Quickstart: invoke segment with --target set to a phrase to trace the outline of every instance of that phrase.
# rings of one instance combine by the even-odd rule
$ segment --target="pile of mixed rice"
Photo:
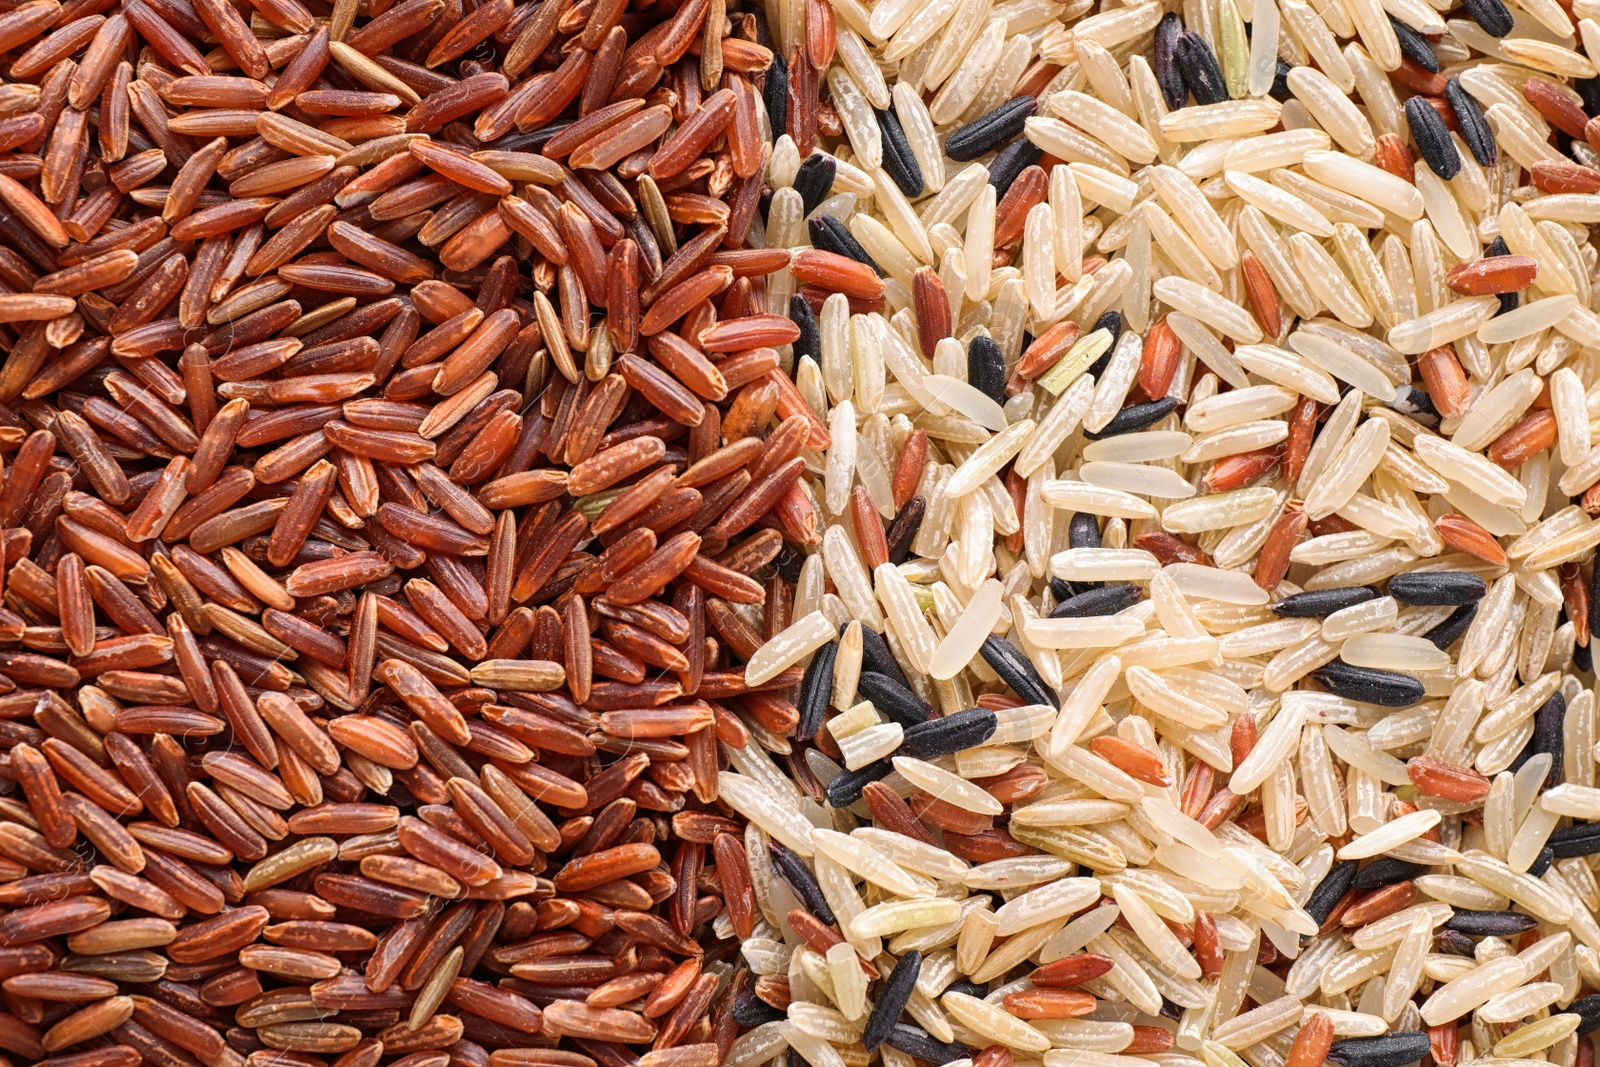
[[[719,863],[730,909],[717,921],[755,975],[728,1067],[799,1057],[814,1067],[929,1064],[1161,1067],[1391,1067],[1527,1060],[1592,1065],[1600,986],[1600,816],[1591,635],[1600,622],[1594,558],[1600,539],[1600,318],[1592,308],[1600,202],[1600,9],[1588,0],[1185,0],[1180,4],[1029,0],[768,0],[773,52],[763,98],[775,134],[765,243],[797,250],[790,268],[768,279],[767,308],[800,324],[792,376],[830,438],[806,457],[827,528],[799,569],[792,624],[749,660],[750,684],[804,662],[793,736],[757,729],[720,778],[720,799],[747,818],[748,888]],[[819,117],[792,86],[812,77],[831,99]]]

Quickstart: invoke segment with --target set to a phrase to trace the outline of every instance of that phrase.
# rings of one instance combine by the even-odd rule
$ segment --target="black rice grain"
[[[886,676],[904,688],[910,689],[909,681],[891,652],[886,639],[881,634],[867,627],[862,628],[863,645],[863,671],[869,670]]]
[[[1123,328],[1123,318],[1122,313],[1114,310],[1102,314],[1087,333],[1103,329],[1110,334],[1111,340],[1105,352],[1087,369],[1086,373],[1098,380],[1110,363]]]
[[[1328,1060],[1349,1067],[1405,1067],[1420,1060],[1430,1049],[1430,1039],[1427,1031],[1404,1031],[1370,1038],[1350,1038],[1334,1042],[1327,1056]]]
[[[1593,117],[1600,113],[1600,77],[1577,79],[1571,85],[1581,98],[1583,109],[1586,115]]]
[[[1468,16],[1492,37],[1502,38],[1511,33],[1514,27],[1513,17],[1502,0],[1465,0],[1464,7]]]
[[[1337,659],[1312,672],[1312,677],[1329,692],[1345,698],[1386,707],[1403,707],[1420,702],[1425,697],[1426,689],[1422,682],[1408,675],[1393,671],[1354,666]]]
[[[1162,17],[1155,31],[1153,49],[1153,70],[1168,110],[1175,110],[1183,106],[1187,98],[1187,89],[1182,72],[1177,68],[1175,53],[1177,40],[1183,32],[1183,22],[1176,12],[1169,12]]]
[[[829,807],[844,809],[860,801],[865,785],[881,780],[889,775],[894,768],[888,759],[880,759],[856,770],[846,770],[830,779],[825,788],[825,796]]]
[[[778,574],[787,581],[798,582],[801,568],[804,564],[805,556],[790,543],[785,542],[781,547],[774,561],[774,566]]]
[[[998,725],[996,712],[983,708],[971,708],[915,725],[905,730],[900,752],[925,761],[983,745],[995,732]]]
[[[863,1028],[861,1041],[869,1055],[891,1036],[913,992],[921,970],[922,960],[920,952],[912,949],[899,959],[887,978]]]
[[[1551,765],[1540,787],[1541,791],[1552,787],[1560,782],[1563,776],[1564,734],[1564,722],[1567,706],[1564,695],[1557,691],[1535,712],[1533,733],[1527,744],[1509,769],[1515,772],[1529,759],[1536,755],[1548,753],[1551,757]]]
[[[787,848],[776,841],[769,841],[769,850],[775,872],[788,883],[801,903],[818,919],[829,925],[833,925],[836,919],[815,877],[806,863]]]
[[[1002,638],[990,634],[981,647],[981,654],[990,667],[1025,701],[1032,704],[1047,704],[1059,708],[1059,699],[1043,682],[1030,660],[1014,645]]]
[[[1321,618],[1339,610],[1369,601],[1380,595],[1375,588],[1368,586],[1359,586],[1309,591],[1288,596],[1271,605],[1273,612],[1280,617],[1291,618]]]
[[[763,92],[763,99],[770,122],[770,128],[775,131],[774,136],[787,129],[787,100],[788,76],[787,67],[780,50],[774,48],[772,62],[767,71]]]
[[[864,698],[872,701],[878,711],[904,727],[909,728],[934,718],[934,710],[910,689],[891,678],[874,670],[863,669],[857,684],[858,693]]]
[[[1446,650],[1464,635],[1469,628],[1478,611],[1478,604],[1469,604],[1459,608],[1443,621],[1422,635],[1424,639],[1428,640],[1441,650]]]
[[[956,1060],[971,1057],[976,1051],[959,1042],[941,1042],[919,1027],[897,1022],[885,1041],[892,1047],[916,1059],[925,1061],[938,1067]]]
[[[1555,857],[1553,849],[1548,845],[1543,848],[1530,866],[1526,873],[1532,878],[1541,878],[1553,863]]]
[[[1426,866],[1389,857],[1379,857],[1359,871],[1354,884],[1358,890],[1369,891],[1412,879],[1426,872]]]
[[[1328,873],[1316,886],[1303,908],[1319,926],[1326,922],[1334,907],[1354,885],[1358,872],[1358,864],[1354,861],[1341,861],[1334,864]]]
[[[734,1020],[744,1027],[751,1028],[770,1022],[781,1021],[786,1018],[786,1013],[767,1004],[758,998],[752,990],[747,989],[740,992],[735,999],[733,1010]]]
[[[1097,516],[1086,512],[1078,512],[1071,517],[1069,528],[1069,548],[1098,548],[1102,546],[1101,533]]]
[[[924,188],[924,178],[895,109],[891,108],[875,112],[881,135],[883,152],[882,167],[906,197],[914,200],[922,195]]]
[[[1089,440],[1100,440],[1145,429],[1162,419],[1176,409],[1179,401],[1171,396],[1159,399],[1130,405],[1122,409],[1099,431],[1084,431],[1084,437]]]
[[[821,725],[831,697],[838,646],[837,642],[829,642],[817,650],[805,671],[802,682],[798,706],[799,718],[795,735],[797,740],[808,741],[815,737]]]
[[[1574,1000],[1565,1010],[1580,1015],[1582,1019],[1576,1032],[1581,1035],[1591,1033],[1600,1028],[1600,994],[1590,994]]]
[[[1291,98],[1293,94],[1288,85],[1287,79],[1293,68],[1290,64],[1280,59],[1277,63],[1273,83],[1268,95],[1281,102],[1285,102]]]
[[[1496,315],[1504,314],[1520,306],[1520,292],[1506,292],[1498,294],[1501,306]],[[1494,240],[1484,254],[1485,258],[1510,255],[1510,249],[1502,236],[1496,236]]]
[[[1021,96],[1007,102],[952,132],[946,140],[945,153],[948,158],[960,162],[971,161],[1009,144],[1023,132],[1026,120],[1037,112],[1037,101],[1032,96]]]
[[[820,360],[820,330],[814,313],[809,302],[801,295],[795,294],[790,297],[789,317],[800,330],[800,337],[793,342],[793,354],[797,362],[801,357],[809,356],[814,360]]]
[[[1555,858],[1570,858],[1600,853],[1600,822],[1587,822],[1559,828],[1552,832],[1547,844],[1554,850]]]
[[[1486,584],[1480,576],[1466,572],[1443,571],[1439,572],[1417,572],[1397,574],[1388,582],[1388,594],[1403,604],[1414,606],[1459,606],[1480,601],[1487,591]]]
[[[1457,910],[1446,923],[1446,927],[1471,936],[1486,936],[1507,937],[1525,932],[1538,926],[1538,920],[1532,916],[1510,911],[1479,911]]]
[[[1198,104],[1207,105],[1224,102],[1230,99],[1221,67],[1211,48],[1199,34],[1193,31],[1186,31],[1179,36],[1175,45],[1175,60],[1187,88]]]
[[[968,346],[968,383],[1001,405],[1008,399],[1005,395],[1005,379],[1004,354],[1001,348],[991,337],[980,334],[973,337]]]
[[[885,533],[889,560],[897,565],[905,563],[910,557],[911,546],[922,524],[926,510],[926,500],[920,496],[913,496],[899,511]]]
[[[1428,425],[1436,425],[1440,416],[1431,396],[1423,389],[1410,384],[1396,388],[1396,398],[1386,403],[1389,408],[1417,421],[1421,421]]]
[[[1043,155],[1042,150],[1027,139],[1018,139],[1000,150],[989,164],[989,184],[995,187],[997,199],[1003,198],[1016,178],[1028,167],[1037,163]]]
[[[1070,548],[1100,548],[1102,543],[1098,517],[1090,513],[1075,513],[1069,521],[1068,542]],[[1105,583],[1098,581],[1086,581],[1068,582],[1052,579],[1052,589],[1059,602],[1090,590],[1101,588]]]
[[[807,216],[828,197],[834,184],[837,168],[835,158],[825,152],[815,152],[801,163],[795,175],[793,187],[802,197],[803,214]]]
[[[1142,599],[1142,592],[1138,586],[1129,584],[1116,584],[1085,591],[1060,602],[1050,613],[1050,618],[1079,618],[1112,615],[1131,607]]]
[[[1479,104],[1461,85],[1458,77],[1451,77],[1447,82],[1445,96],[1455,115],[1463,139],[1477,162],[1483,166],[1495,166],[1499,160],[1493,133]],[[1494,36],[1502,37],[1511,30],[1511,19],[1501,0],[1467,0],[1466,6],[1470,15],[1477,7],[1491,5],[1505,15],[1504,31],[1496,34],[1475,15],[1473,20]]]
[[[1433,172],[1446,182],[1459,174],[1461,163],[1459,153],[1439,112],[1422,97],[1412,97],[1406,101],[1404,108],[1408,126],[1419,154]]]
[[[1389,20],[1400,46],[1402,54],[1431,73],[1438,73],[1439,69],[1437,53],[1426,37],[1405,23],[1390,15]]]
[[[868,265],[881,277],[885,273],[840,221],[828,215],[818,215],[809,219],[807,225],[813,247],[838,254]]]

